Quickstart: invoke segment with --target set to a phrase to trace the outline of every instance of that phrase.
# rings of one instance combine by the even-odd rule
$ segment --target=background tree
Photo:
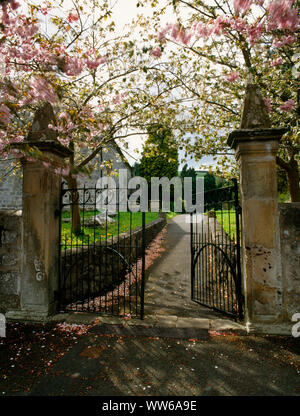
[[[155,125],[148,128],[148,137],[144,144],[142,156],[139,169],[142,176],[150,183],[151,181],[151,177],[165,177],[170,178],[178,176],[178,168],[179,166],[177,146],[172,131],[166,127],[158,125]]]
[[[148,128],[148,137],[144,144],[141,161],[139,167],[140,175],[148,181],[149,193],[151,190],[151,177],[166,177],[170,179],[178,176],[178,169],[179,165],[177,144],[176,143],[171,129],[161,125],[154,125]],[[172,185],[170,192],[170,196],[171,210],[173,210],[174,200],[174,190]],[[160,202],[162,199],[161,188],[160,190]]]
[[[185,177],[189,177],[192,178],[192,194],[193,192],[192,203],[195,204],[196,202],[196,182],[197,174],[194,168],[190,167],[189,168],[187,163],[183,167],[181,172],[180,173],[181,178],[182,182],[182,193],[184,196],[184,179]]]
[[[212,172],[208,172],[204,177],[204,190],[207,191],[212,190],[217,188],[216,178],[214,174]]]

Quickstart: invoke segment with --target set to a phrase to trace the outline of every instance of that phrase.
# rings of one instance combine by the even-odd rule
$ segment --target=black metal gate
[[[145,254],[145,230],[146,214],[141,212],[133,213],[129,211],[125,212],[123,204],[121,213],[119,201],[113,210],[109,205],[105,211],[99,206],[99,199],[104,189],[94,187],[68,188],[63,183],[61,191],[60,220],[59,269],[60,273],[58,297],[60,311],[79,311],[96,312],[100,314],[122,316],[129,315],[143,319],[144,313]],[[115,191],[119,195],[120,188]]]
[[[241,223],[241,209],[239,201],[237,180],[233,180],[233,185],[204,192],[204,214],[191,214],[191,295],[193,301],[239,319],[243,319],[243,299],[241,281],[241,251],[240,247]]]

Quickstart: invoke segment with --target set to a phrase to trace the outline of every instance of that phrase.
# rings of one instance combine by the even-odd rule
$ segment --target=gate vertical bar
[[[146,244],[145,239],[145,212],[142,212],[142,267],[141,286],[141,304],[140,317],[143,321],[144,317],[144,301],[145,281],[145,248]]]
[[[194,256],[193,237],[193,213],[191,213],[190,216],[190,241],[191,259],[191,298],[193,301],[194,297],[194,263],[193,265]]]
[[[62,244],[62,216],[63,202],[62,204],[63,196],[63,182],[62,180],[60,189],[59,210],[58,214],[59,216],[59,229],[58,256],[58,287],[57,294],[58,310],[59,312],[62,306],[62,266],[61,262],[62,262],[61,256]]]
[[[234,187],[234,191],[235,195],[234,198],[235,204],[236,226],[237,251],[237,275],[236,290],[239,312],[239,317],[241,321],[243,318],[243,301],[241,283],[242,278],[241,267],[241,256],[240,233],[240,227],[241,209],[239,201],[238,192],[238,186],[237,179],[235,178],[233,179]]]

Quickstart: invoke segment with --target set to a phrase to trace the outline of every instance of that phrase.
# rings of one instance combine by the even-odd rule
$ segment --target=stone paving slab
[[[122,317],[113,317],[97,316],[97,314],[69,313],[71,314],[60,314],[51,318],[51,322],[65,322],[71,324],[82,324],[99,326],[103,325],[132,327],[136,327],[140,329],[144,327],[171,328],[183,328],[200,330],[229,331],[233,332],[246,333],[246,329],[243,325],[228,319],[220,319],[190,318],[173,316],[155,315],[149,315],[143,320],[135,318],[133,319],[126,319]]]
[[[185,318],[179,317],[176,322],[176,327],[179,328],[196,328],[207,329],[207,331],[210,327],[210,321],[209,319],[195,318],[191,319],[189,318]]]
[[[137,337],[158,338],[186,339],[204,339],[209,340],[209,334],[206,329],[192,328],[159,327],[133,326],[124,326],[105,324],[101,324],[103,325],[98,325],[92,328],[89,333],[102,334],[112,335],[129,336]]]

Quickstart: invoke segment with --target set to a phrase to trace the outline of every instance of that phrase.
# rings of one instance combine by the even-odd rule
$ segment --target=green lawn
[[[180,213],[174,212],[168,212],[166,213],[167,215],[166,216],[167,220],[170,219],[171,219]]]
[[[72,245],[84,244],[102,241],[113,236],[120,234],[140,226],[142,225],[142,213],[140,212],[135,213],[125,212],[120,212],[114,219],[115,221],[106,226],[92,227],[86,227],[82,228],[82,233],[78,236],[71,232],[71,223],[63,221],[64,218],[70,218],[70,212],[62,212],[62,223],[61,241],[63,245],[71,246],[71,239],[72,241]],[[150,212],[145,214],[146,224],[158,218],[158,213],[152,213]],[[93,216],[99,212],[92,211],[84,212],[84,218],[85,220]],[[82,219],[82,212],[81,217]]]
[[[236,235],[236,217],[235,210],[224,210],[222,211],[215,211],[217,220],[222,227],[226,233],[233,240]]]

